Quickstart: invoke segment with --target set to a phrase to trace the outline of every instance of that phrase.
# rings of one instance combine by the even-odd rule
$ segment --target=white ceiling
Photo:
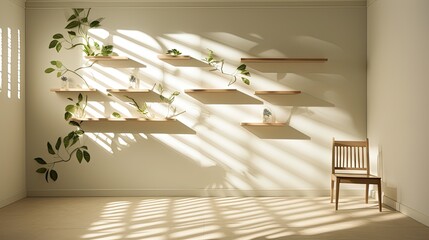
[[[151,6],[168,7],[180,6],[189,7],[207,7],[214,6],[237,7],[251,7],[270,6],[274,7],[287,6],[366,6],[367,0],[9,0],[14,1],[26,2],[26,8],[44,8],[67,7],[95,7],[100,6],[123,7]]]

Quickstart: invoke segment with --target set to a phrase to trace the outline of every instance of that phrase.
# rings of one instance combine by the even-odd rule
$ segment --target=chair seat
[[[380,179],[382,178],[374,175],[369,174],[361,174],[345,173],[335,173],[331,175],[334,176],[338,178],[366,178],[364,179],[371,178],[376,179]]]
[[[331,175],[331,180],[343,183],[355,183],[360,184],[364,183],[371,184],[380,184],[381,180],[381,178],[373,175],[361,174],[357,174],[349,173],[351,174],[346,173],[342,173],[338,174],[339,173],[335,173]]]

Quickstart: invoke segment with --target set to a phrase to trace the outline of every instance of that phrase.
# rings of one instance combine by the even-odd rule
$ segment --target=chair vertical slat
[[[356,155],[357,150],[355,146],[353,149],[354,155],[354,162],[353,160],[354,164],[353,167],[356,168],[357,168],[358,162],[357,153]]]

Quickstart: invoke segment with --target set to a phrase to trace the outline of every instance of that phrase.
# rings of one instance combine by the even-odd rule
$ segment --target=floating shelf
[[[117,97],[121,100],[125,102],[129,102],[133,101],[129,99],[126,96],[130,97],[137,101],[138,103],[143,102],[157,102],[161,101],[160,96],[160,95],[153,91],[149,89],[107,89],[107,92]]]
[[[285,95],[292,95],[301,94],[301,91],[255,91],[255,95],[280,95],[278,96]]]
[[[272,73],[323,73],[327,71],[325,64],[320,64],[327,61],[327,58],[241,58],[241,62],[246,64],[250,68],[252,68],[261,72]]]
[[[143,64],[131,59],[127,57],[119,56],[85,56],[85,58],[98,64],[105,67],[122,68],[144,68],[147,66]]]
[[[310,139],[310,137],[299,131],[291,127],[286,123],[259,123],[245,122],[241,122],[241,126],[245,128],[250,132],[262,139]]]
[[[325,62],[329,59],[326,58],[241,58],[241,62],[244,63],[308,63]]]
[[[176,119],[162,119],[150,120],[142,118],[88,118],[82,119],[76,118],[72,118],[71,121],[75,121],[80,122],[83,129],[87,132],[93,132],[126,133],[146,133],[150,134],[154,133],[173,134],[195,134],[195,131]]]
[[[77,98],[80,92],[81,94],[85,96],[85,95],[88,96],[88,101],[104,101],[108,99],[106,95],[94,88],[84,89],[86,88],[71,88],[65,89],[61,88],[58,88],[54,89],[49,90],[58,94],[62,97],[67,98],[71,98],[77,100]]]
[[[163,61],[171,65],[178,67],[210,67],[209,65],[199,60],[189,56],[173,56],[165,54],[161,55],[158,55],[158,58]]]
[[[255,91],[255,95],[274,105],[283,106],[297,106],[308,107],[312,106],[317,107],[329,107],[333,106],[333,104],[305,93],[303,93],[300,91]]]
[[[97,89],[93,88],[86,89],[78,88],[58,88],[54,89],[51,89],[52,92],[63,93],[63,92],[65,93],[69,92],[74,93],[93,92],[97,92]]]
[[[236,89],[188,89],[183,92],[189,95],[196,99],[205,104],[262,104],[262,101],[259,100],[240,91]]]

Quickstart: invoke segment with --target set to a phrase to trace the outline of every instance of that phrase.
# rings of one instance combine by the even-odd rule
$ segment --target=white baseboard
[[[109,196],[146,197],[228,197],[232,196],[253,197],[325,197],[330,195],[330,190],[250,190],[228,189],[137,189],[128,189],[130,190],[122,189],[51,189],[49,190],[29,190],[26,194],[30,197],[38,197],[45,196],[52,197],[56,196],[61,197]],[[345,189],[340,192],[341,196],[359,196],[364,193],[360,190],[349,190]]]
[[[383,203],[388,206],[410,217],[423,224],[427,226],[429,226],[429,216],[426,215],[418,211],[403,204],[399,203],[392,199],[386,196],[383,196]]]
[[[13,196],[3,199],[0,199],[0,208],[1,208],[8,205],[13,203],[26,197],[26,193],[24,192],[17,194]]]

